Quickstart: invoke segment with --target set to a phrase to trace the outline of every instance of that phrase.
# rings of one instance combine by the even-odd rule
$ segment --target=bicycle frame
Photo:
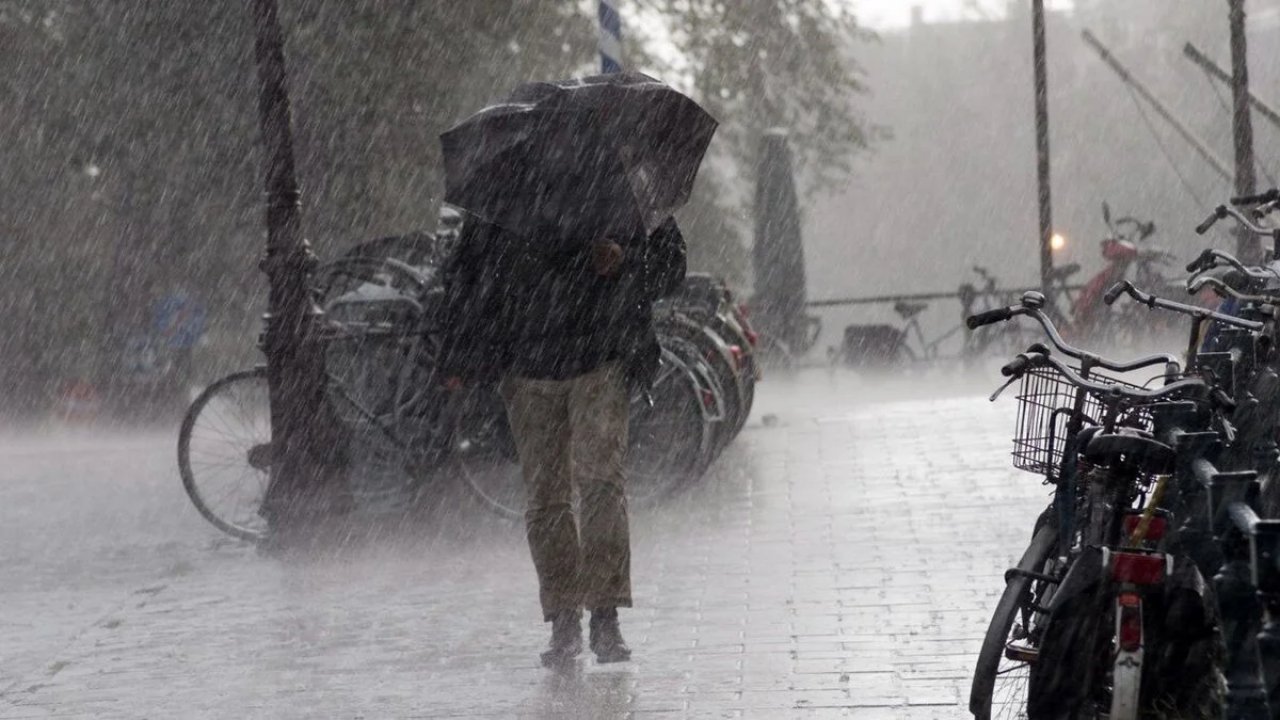
[[[925,336],[918,316],[913,316],[903,328],[903,348],[908,354],[912,361],[930,361],[939,359],[939,347],[948,340],[955,336],[963,327],[957,326],[930,341]],[[918,347],[913,349],[909,341],[913,337]]]

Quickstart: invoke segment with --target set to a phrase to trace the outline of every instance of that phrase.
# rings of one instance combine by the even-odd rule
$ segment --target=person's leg
[[[562,611],[578,612],[581,607],[579,572],[581,553],[572,505],[572,490],[570,464],[570,429],[568,411],[569,383],[508,377],[501,388],[521,464],[526,490],[526,527],[528,540],[539,582],[541,604],[545,620],[550,621]]]
[[[631,607],[630,555],[629,530],[625,492],[624,461],[627,448],[629,405],[624,379],[619,363],[609,363],[601,368],[573,380],[569,405],[569,420],[572,440],[571,455],[572,475],[581,495],[581,529],[582,563],[580,574],[584,605],[592,610],[592,648],[602,662],[625,660],[631,657],[618,629],[616,607]]]

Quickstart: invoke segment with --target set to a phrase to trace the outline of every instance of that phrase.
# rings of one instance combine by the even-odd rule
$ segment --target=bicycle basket
[[[1056,476],[1063,459],[1068,423],[1076,400],[1077,388],[1052,367],[1038,367],[1027,371],[1022,377],[1017,399],[1018,407],[1012,455],[1014,467],[1048,477]],[[1152,424],[1150,409],[1145,406],[1125,406],[1121,404],[1115,422],[1117,426],[1151,430]],[[1082,409],[1086,425],[1102,424],[1109,409],[1098,396],[1086,392]],[[1135,389],[1139,386],[1092,372],[1089,379],[1095,382]]]

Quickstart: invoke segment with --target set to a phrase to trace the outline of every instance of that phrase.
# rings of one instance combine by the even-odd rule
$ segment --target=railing
[[[933,305],[923,313],[890,315],[876,323],[855,322],[831,323],[831,317],[823,318],[837,335],[828,342],[832,348],[843,345],[848,340],[839,334],[848,326],[858,325],[881,328],[884,342],[902,342],[912,359],[931,362],[969,361],[992,354],[1015,353],[1026,347],[1013,347],[1018,343],[998,341],[993,333],[975,335],[963,328],[963,319],[969,315],[1015,303],[1027,289],[980,287],[967,283],[956,290],[809,300],[806,304],[809,309],[832,311],[841,308],[855,308],[955,301],[955,309],[939,313],[940,305]],[[1058,284],[1054,288],[1057,306],[1054,316],[1070,309],[1070,300],[1082,286]],[[1019,330],[1012,327],[1002,332],[1005,336],[1021,338]],[[867,350],[873,354],[887,352],[878,346]]]
[[[807,301],[806,305],[812,308],[894,303],[901,302],[918,302],[951,299],[959,300],[968,293],[957,290],[907,294],[885,295],[851,298],[833,298]],[[984,290],[980,294],[989,294],[999,297],[1016,298],[1029,290],[1039,291],[1039,288],[1004,289]],[[1079,292],[1083,285],[1069,285],[1065,289],[1071,293]],[[980,293],[975,289],[974,294]]]

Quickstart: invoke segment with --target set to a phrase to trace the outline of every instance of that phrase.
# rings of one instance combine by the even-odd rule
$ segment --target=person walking
[[[589,646],[600,664],[630,660],[631,652],[620,631],[618,608],[631,607],[630,542],[624,474],[630,399],[647,391],[655,376],[661,357],[652,318],[652,303],[681,286],[686,270],[686,248],[678,227],[670,218],[650,235],[637,223],[592,223],[579,233],[552,226],[525,238],[474,217],[467,217],[455,253],[444,269],[447,372],[457,376],[497,382],[518,452],[527,493],[526,533],[538,580],[543,618],[552,625],[550,647],[540,656],[545,667],[555,667],[572,661],[582,652],[582,610],[590,609]],[[581,500],[576,514],[572,503],[575,487]]]
[[[652,322],[652,302],[683,282],[685,247],[672,215],[689,200],[697,173],[718,123],[694,101],[648,74],[620,71],[593,77],[522,83],[504,99],[465,118],[440,136],[445,184],[444,200],[468,213],[453,261],[442,277],[446,286],[445,321],[455,325],[446,335],[445,366],[497,378],[522,467],[527,499],[526,524],[545,620],[552,622],[552,639],[542,661],[550,667],[578,656],[582,648],[581,612],[591,610],[590,645],[600,662],[626,661],[631,655],[619,629],[617,609],[631,606],[630,547],[624,476],[630,398],[651,386],[661,357]],[[575,489],[580,500],[577,514],[572,503]]]

